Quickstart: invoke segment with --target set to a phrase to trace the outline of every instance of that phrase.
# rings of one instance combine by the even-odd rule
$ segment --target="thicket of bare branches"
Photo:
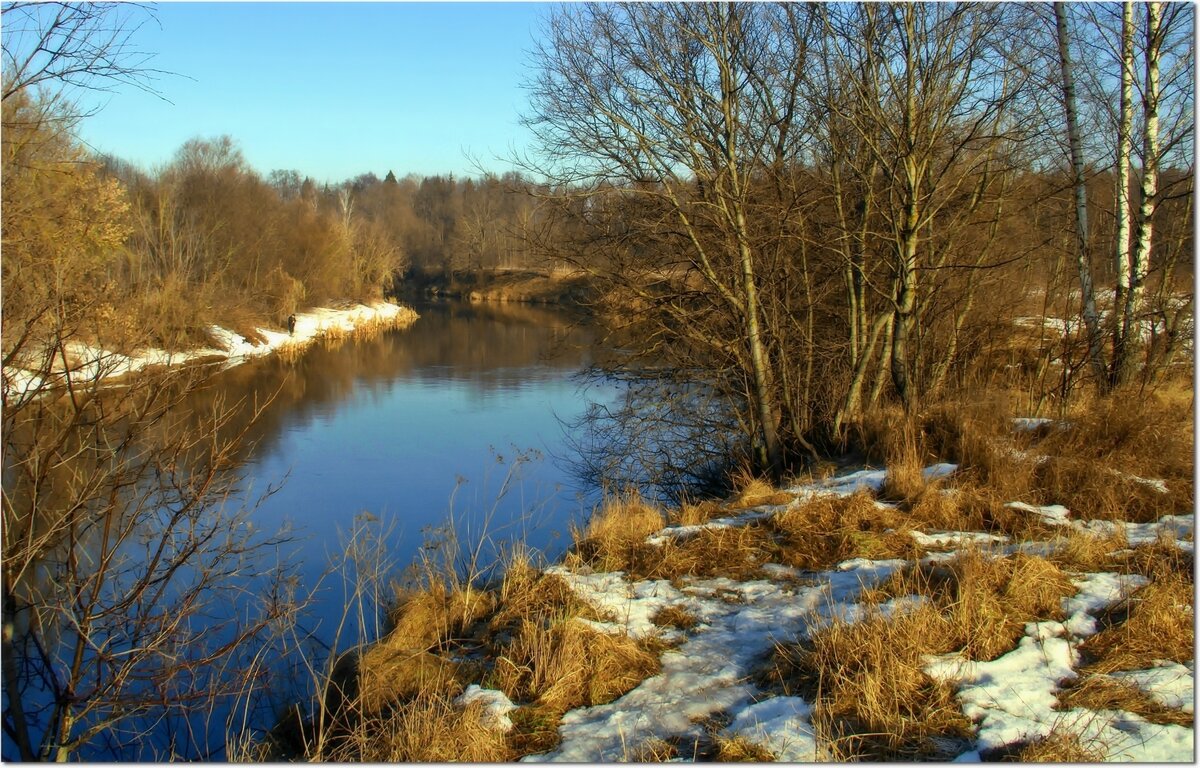
[[[1136,173],[1094,132],[1072,171],[1062,81],[1045,77],[1060,61],[1055,15],[1014,5],[944,4],[773,5],[772,4],[573,5],[553,12],[535,56],[528,124],[537,139],[525,166],[552,181],[547,203],[559,222],[547,246],[595,276],[606,288],[605,310],[632,351],[616,369],[671,377],[675,388],[701,383],[721,398],[757,469],[777,477],[786,464],[841,444],[865,408],[893,399],[912,411],[952,390],[991,381],[1026,392],[1035,406],[1084,384],[1104,389],[1130,379],[1151,384],[1181,347],[1180,307],[1191,307],[1191,292],[1178,255],[1190,242],[1192,171],[1186,136],[1194,96],[1179,77],[1192,69],[1188,9],[1170,6],[1171,28],[1155,20],[1154,4],[1139,7],[1135,45],[1112,38],[1109,6],[1079,10],[1069,45],[1088,47],[1077,110],[1091,125],[1106,124],[1112,72],[1136,70],[1142,101],[1140,167]],[[1171,139],[1157,146],[1152,113],[1160,96],[1173,115]],[[1171,51],[1171,97],[1153,84],[1160,51]],[[1134,201],[1137,234],[1113,235],[1114,219]],[[1070,191],[1090,189],[1092,217],[1074,218]],[[1065,319],[1067,334],[1046,334],[1044,317]],[[1100,333],[1114,351],[1112,360],[1098,359]],[[1126,237],[1144,257],[1117,254]],[[1111,57],[1122,50],[1138,59],[1136,68]],[[1155,192],[1159,177],[1171,177],[1171,194]],[[1074,331],[1082,314],[1092,333]],[[1081,367],[1081,350],[1098,364]]]
[[[210,758],[239,725],[237,705],[249,706],[272,659],[271,642],[296,608],[285,570],[273,558],[280,536],[254,531],[250,519],[254,506],[237,491],[237,470],[258,405],[232,419],[241,404],[217,405],[193,415],[183,406],[211,373],[206,369],[147,371],[115,388],[104,381],[122,359],[88,349],[84,340],[109,348],[151,340],[115,327],[112,277],[131,227],[125,191],[85,156],[69,133],[78,115],[64,96],[67,87],[99,87],[141,79],[140,61],[129,57],[126,8],[66,5],[26,6],[4,6],[3,191],[3,378],[0,431],[3,441],[2,558],[4,758],[25,760]],[[36,50],[20,47],[38,29]]]

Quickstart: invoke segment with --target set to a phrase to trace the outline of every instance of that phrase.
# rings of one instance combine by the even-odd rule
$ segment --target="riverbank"
[[[405,288],[413,293],[431,298],[456,299],[475,303],[484,302],[542,304],[584,309],[596,298],[596,290],[592,278],[582,271],[564,270],[539,271],[535,270],[506,270],[499,271],[456,272],[449,276],[444,273],[417,274],[410,276]]]
[[[213,345],[184,350],[140,349],[128,355],[100,348],[81,341],[68,341],[61,350],[50,349],[24,355],[18,363],[3,368],[3,384],[6,398],[23,398],[79,382],[113,384],[132,374],[153,367],[172,367],[200,363],[214,363],[229,367],[269,354],[296,355],[318,340],[379,331],[385,328],[405,328],[416,322],[419,316],[409,307],[389,302],[380,301],[332,308],[316,308],[295,314],[296,323],[293,331],[269,327],[255,327],[257,339],[253,340],[219,325],[210,325],[204,330]]]
[[[392,761],[907,760],[1190,761],[1194,745],[1194,533],[1190,404],[1152,397],[1138,410],[1120,402],[1095,403],[1054,425],[964,410],[927,417],[916,434],[933,436],[915,448],[880,431],[886,465],[828,477],[807,476],[775,489],[750,481],[731,499],[663,510],[631,494],[609,499],[573,537],[573,548],[559,564],[538,570],[526,556],[514,555],[502,580],[490,586],[432,580],[426,589],[398,595],[388,634],[357,656],[352,675],[332,681],[350,698],[326,699],[325,717],[340,737],[318,740],[312,722],[296,724],[291,743],[324,745],[314,759]]]

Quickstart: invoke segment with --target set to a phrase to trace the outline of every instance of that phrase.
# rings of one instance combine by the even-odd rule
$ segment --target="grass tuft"
[[[392,649],[430,649],[444,645],[449,638],[489,614],[494,609],[494,597],[489,593],[468,587],[453,588],[443,582],[433,581],[427,588],[402,594],[390,617],[393,628],[380,643]]]
[[[1078,648],[1087,662],[1085,669],[1092,672],[1104,673],[1145,668],[1150,660],[1161,659],[1184,663],[1194,659],[1195,632],[1194,627],[1194,586],[1191,580],[1179,575],[1168,575],[1137,590],[1100,617],[1102,630],[1085,640]]]
[[[475,703],[464,708],[454,704],[453,696],[443,693],[428,692],[376,716],[367,718],[322,759],[336,762],[362,762],[385,763],[414,762],[507,762],[515,757],[507,743],[505,734],[486,725],[481,718],[481,707]]]
[[[967,657],[976,660],[991,660],[1011,650],[1024,634],[1025,625],[1032,621],[1061,618],[1061,601],[1077,590],[1070,580],[1053,562],[1023,554],[1003,558],[972,548],[945,562],[911,565],[894,575],[877,590],[880,598],[916,595],[926,597],[945,619],[946,640],[950,650],[964,652]]]
[[[597,632],[572,618],[546,626],[528,621],[524,621],[509,645],[497,659],[494,672],[496,686],[515,702],[531,702],[550,711],[560,713],[579,706],[593,706],[610,702],[660,670],[659,657],[649,648],[626,635],[615,635]]]
[[[741,735],[730,737],[725,737],[718,735],[714,737],[715,753],[712,760],[722,763],[747,762],[775,762],[776,758],[769,750]]]
[[[857,623],[836,619],[797,644],[777,647],[767,678],[788,693],[801,695],[814,702],[813,725],[826,750],[845,759],[891,759],[914,760],[939,754],[938,740],[947,736],[966,739],[971,733],[971,723],[962,713],[949,686],[934,680],[921,670],[925,655],[949,651],[947,620],[932,605],[920,604],[889,617],[875,611]]]
[[[700,620],[695,614],[680,606],[673,605],[661,608],[650,620],[654,625],[662,627],[674,627],[685,631],[693,628],[699,624]]]
[[[1084,744],[1079,735],[1059,729],[1044,737],[1007,749],[1000,758],[1005,762],[1074,763],[1096,763],[1105,761],[1106,751],[1094,745]]]
[[[662,511],[646,503],[635,490],[607,498],[601,506],[595,510],[585,529],[572,531],[577,553],[592,567],[606,571],[627,570],[632,562],[636,562],[639,548],[643,546],[647,537],[666,526],[666,518]]]
[[[1058,709],[1084,708],[1096,711],[1108,710],[1130,712],[1156,724],[1194,727],[1194,715],[1183,710],[1166,707],[1156,701],[1134,683],[1099,674],[1086,674],[1070,682],[1058,696]]]
[[[734,486],[737,490],[733,498],[725,505],[728,510],[742,510],[765,505],[786,505],[795,499],[794,495],[777,489],[761,478],[755,477],[747,472],[742,471],[735,474],[732,480]]]
[[[820,496],[776,513],[769,518],[768,525],[780,537],[781,561],[785,565],[812,570],[829,568],[845,560],[856,557],[879,559],[917,556],[921,550],[910,535],[905,517],[897,510],[877,504],[870,492],[862,491],[846,497]]]

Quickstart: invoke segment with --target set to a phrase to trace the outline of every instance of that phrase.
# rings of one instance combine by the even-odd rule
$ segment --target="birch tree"
[[[1083,323],[1086,331],[1088,359],[1098,382],[1107,381],[1107,370],[1103,357],[1101,329],[1096,305],[1089,242],[1087,189],[1082,142],[1080,134],[1074,67],[1071,56],[1069,23],[1066,5],[1057,1],[1054,5],[1057,44],[1074,195],[1076,247],[1075,256],[1081,293]]]

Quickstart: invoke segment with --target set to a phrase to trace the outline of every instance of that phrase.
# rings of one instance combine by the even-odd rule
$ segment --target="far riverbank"
[[[82,381],[112,383],[149,367],[168,367],[200,362],[220,362],[225,368],[240,364],[250,359],[276,353],[297,355],[316,340],[378,331],[387,328],[404,328],[415,322],[420,316],[409,307],[385,301],[366,304],[357,303],[335,308],[316,308],[294,314],[296,327],[291,331],[260,327],[254,329],[258,340],[251,340],[236,332],[215,324],[205,329],[212,345],[186,350],[141,349],[127,355],[90,345],[81,341],[68,341],[62,349],[46,349],[26,354],[12,365],[3,367],[3,383],[6,399],[33,396],[55,388]]]

